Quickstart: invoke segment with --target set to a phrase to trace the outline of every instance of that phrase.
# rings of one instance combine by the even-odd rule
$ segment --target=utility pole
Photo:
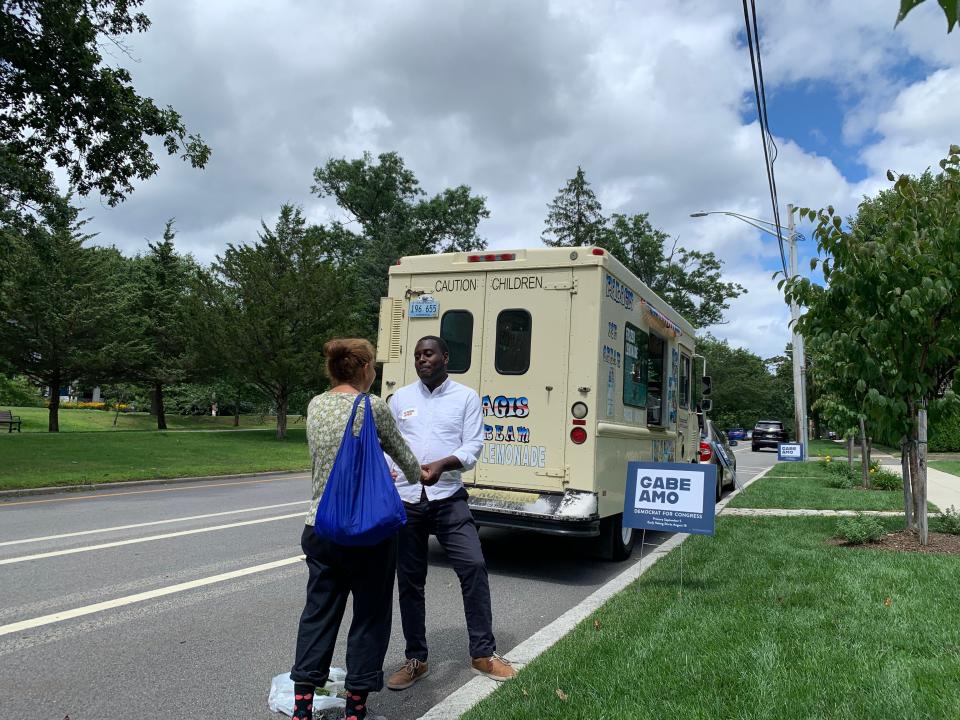
[[[797,322],[799,318],[799,308],[795,302],[791,301],[790,307],[792,330],[792,357],[795,412],[795,422],[797,430],[797,440],[803,444],[804,457],[808,457],[809,449],[806,397],[805,359],[804,342],[802,337],[797,330]],[[794,208],[792,204],[787,204],[787,213],[789,253],[789,267],[790,277],[798,276],[798,259],[796,242],[797,236],[795,229],[793,212]]]

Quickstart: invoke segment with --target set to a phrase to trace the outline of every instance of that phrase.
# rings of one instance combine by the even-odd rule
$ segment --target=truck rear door
[[[480,394],[484,410],[485,443],[475,477],[478,484],[496,487],[563,491],[565,476],[565,445],[566,395],[573,279],[570,268],[491,271],[487,273],[483,321],[483,352],[481,369]]]

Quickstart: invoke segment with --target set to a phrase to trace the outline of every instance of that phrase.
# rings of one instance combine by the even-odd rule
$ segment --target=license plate
[[[409,318],[436,318],[439,314],[439,302],[430,300],[432,301],[411,301],[409,308]]]

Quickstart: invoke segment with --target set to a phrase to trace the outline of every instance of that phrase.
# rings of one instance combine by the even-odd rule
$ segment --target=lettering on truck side
[[[495,291],[500,290],[524,290],[543,289],[543,276],[530,276],[508,277],[493,277],[490,281],[490,288]]]
[[[441,279],[436,281],[435,286],[435,292],[460,292],[475,291],[479,288],[477,278],[452,278],[450,279]]]

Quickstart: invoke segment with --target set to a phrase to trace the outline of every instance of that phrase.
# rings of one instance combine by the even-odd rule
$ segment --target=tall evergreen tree
[[[584,171],[579,165],[575,176],[570,179],[548,206],[548,213],[542,238],[545,244],[552,247],[598,245],[602,238],[605,222],[601,206],[585,177]]]
[[[164,407],[164,386],[185,380],[188,357],[189,332],[186,318],[192,276],[198,268],[192,257],[179,255],[174,247],[174,219],[167,220],[161,241],[149,243],[149,253],[137,259],[138,300],[141,329],[140,343],[135,369],[136,378],[148,385],[151,391],[151,413],[156,415],[158,430],[167,428]]]
[[[119,374],[135,344],[132,320],[136,314],[134,293],[129,279],[128,263],[115,248],[84,247],[92,236],[81,232],[86,221],[79,219],[79,210],[69,204],[67,199],[59,198],[44,207],[36,221],[22,234],[7,232],[12,244],[0,273],[4,279],[4,288],[0,295],[0,352],[9,365],[38,384],[50,388],[48,431],[59,431],[59,390],[77,379],[100,383]]]
[[[218,352],[235,372],[259,388],[272,399],[277,415],[277,439],[285,439],[290,398],[297,392],[318,392],[324,387],[322,346],[332,335],[356,333],[350,298],[346,292],[345,274],[325,256],[325,241],[322,234],[308,230],[300,208],[285,204],[273,229],[263,223],[258,242],[251,245],[228,245],[226,252],[217,259],[210,274],[201,282],[198,298],[203,308],[200,335],[211,351]]]

